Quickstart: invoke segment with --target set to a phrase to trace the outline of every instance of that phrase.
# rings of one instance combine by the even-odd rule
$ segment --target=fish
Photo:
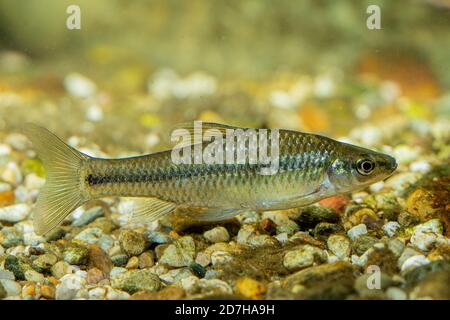
[[[59,225],[74,210],[91,200],[106,197],[128,197],[133,199],[133,221],[153,221],[178,209],[184,210],[195,219],[202,221],[216,221],[228,219],[245,211],[252,210],[260,212],[296,208],[309,205],[329,197],[360,190],[391,175],[397,167],[397,162],[392,156],[315,134],[283,129],[261,129],[243,128],[215,123],[202,123],[202,130],[214,133],[196,143],[199,132],[192,126],[184,125],[179,128],[182,132],[177,139],[181,141],[172,149],[145,155],[113,159],[92,157],[73,148],[45,128],[34,124],[25,124],[22,131],[30,140],[46,171],[46,181],[39,193],[33,212],[35,232],[41,235],[49,232]],[[205,151],[219,137],[235,132],[246,132],[253,129],[258,139],[266,138],[266,143],[249,139],[240,144],[225,143],[215,148],[211,155],[231,154],[236,160],[239,152],[250,155],[255,148],[251,142],[261,142],[256,148],[258,156],[262,154],[261,148],[271,146],[270,155],[274,161],[270,163],[262,158],[253,159],[249,156],[240,162],[222,162],[200,161],[195,150]],[[271,173],[261,171],[276,162]],[[184,153],[181,162],[173,156]]]

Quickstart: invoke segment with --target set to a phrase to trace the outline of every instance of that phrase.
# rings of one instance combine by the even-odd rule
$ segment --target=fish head
[[[335,193],[343,193],[360,190],[376,182],[384,179],[392,174],[397,167],[397,161],[391,156],[378,152],[348,144],[343,144],[341,150],[336,153],[335,159],[330,165],[327,170],[327,176],[330,189]]]

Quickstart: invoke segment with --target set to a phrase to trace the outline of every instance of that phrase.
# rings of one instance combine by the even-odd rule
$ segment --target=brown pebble
[[[264,231],[271,235],[276,233],[276,225],[271,219],[267,218],[266,218],[261,221],[261,226]]]
[[[153,266],[154,264],[153,252],[149,251],[142,253],[139,257],[139,263],[138,265],[140,269],[149,268]]]
[[[423,222],[436,217],[436,209],[434,203],[433,195],[429,192],[421,188],[418,188],[412,192],[408,197],[406,201],[406,210],[418,218]]]
[[[107,277],[105,275],[100,269],[94,267],[88,270],[86,280],[88,284],[96,284]]]
[[[97,245],[92,244],[88,247],[89,251],[89,263],[88,267],[91,268],[96,268],[100,270],[106,274],[109,274],[113,266],[113,264],[108,254],[105,252]]]
[[[54,299],[55,297],[55,287],[48,285],[42,285],[40,289],[41,296],[46,299]]]
[[[138,265],[139,265],[139,261],[138,257],[134,256],[130,258],[127,263],[126,266],[127,269],[137,269]]]

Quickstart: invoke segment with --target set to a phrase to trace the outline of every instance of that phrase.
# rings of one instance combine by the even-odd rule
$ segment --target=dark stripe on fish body
[[[169,168],[165,170],[160,170],[143,173],[114,173],[106,175],[92,174],[87,175],[85,179],[89,186],[93,186],[114,183],[131,183],[154,182],[174,179],[198,177],[198,176],[240,171],[245,172],[255,172],[260,170],[265,167],[270,167],[270,164],[264,165],[260,163],[256,164],[250,164],[245,164],[206,165],[205,164],[197,165],[186,165],[185,169],[181,166],[176,168]],[[309,170],[313,170],[321,164],[315,161],[322,160],[313,154],[298,154],[294,155],[288,155],[280,158],[279,169],[280,172],[300,169],[306,166],[314,166]],[[306,158],[310,158],[309,162]]]

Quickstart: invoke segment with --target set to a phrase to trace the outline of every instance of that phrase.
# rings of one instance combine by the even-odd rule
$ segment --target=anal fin
[[[231,218],[237,215],[242,212],[242,210],[230,208],[231,209],[217,208],[200,208],[200,209],[193,212],[189,212],[189,216],[196,220],[200,221],[209,222],[226,220]]]
[[[158,219],[165,215],[170,213],[175,210],[177,205],[171,202],[166,201],[155,198],[135,198],[134,201],[133,211],[132,222],[150,222]]]

